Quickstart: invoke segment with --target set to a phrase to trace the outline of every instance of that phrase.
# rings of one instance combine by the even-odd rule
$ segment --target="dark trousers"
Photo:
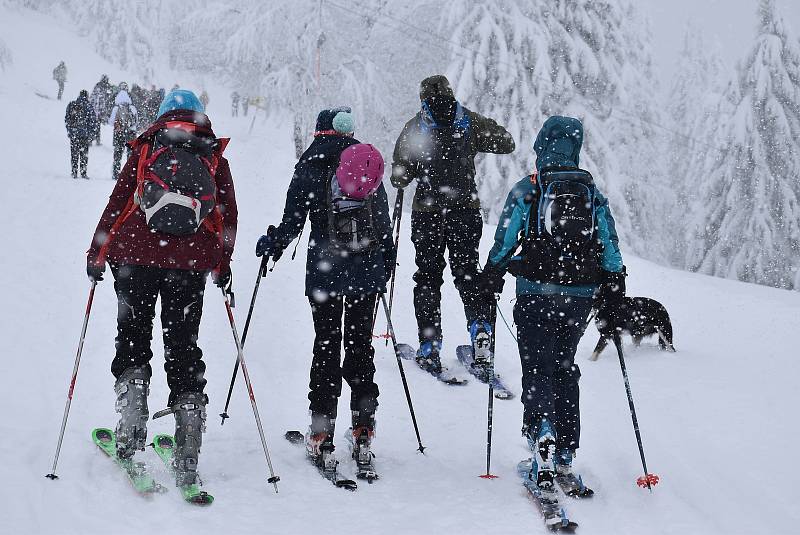
[[[580,370],[574,360],[578,344],[587,325],[586,321],[592,305],[592,298],[559,296],[519,295],[514,310],[522,369],[522,401],[524,405],[523,426],[535,426],[541,418],[547,418],[554,426],[557,436],[557,447],[562,448],[578,449],[580,434],[579,387]]]
[[[149,371],[152,357],[151,343],[156,301],[161,296],[161,319],[165,352],[165,369],[170,390],[169,403],[173,403],[178,395],[189,392],[202,393],[206,384],[204,377],[205,367],[197,341],[202,312],[203,298],[207,272],[171,269],[130,265],[111,266],[115,279],[114,285],[118,300],[116,355],[112,363],[111,371],[117,379],[125,369],[135,366],[146,366]]]
[[[379,390],[374,381],[374,350],[372,346],[372,313],[374,309],[376,294],[355,297],[330,297],[322,302],[309,297],[315,330],[315,337],[309,387],[309,407],[312,413],[327,416],[332,419],[336,417],[338,399],[341,393],[343,378],[351,389],[351,410],[373,413],[378,405]],[[340,358],[343,338],[345,356],[342,364]]]
[[[116,180],[120,170],[122,156],[127,146],[127,157],[131,155],[131,150],[127,143],[133,136],[133,134],[129,132],[116,132],[115,130],[113,137],[113,148],[114,146],[113,154],[112,177],[115,181]]]
[[[477,280],[479,257],[479,245],[483,227],[482,217],[479,209],[462,209],[450,211],[431,212],[413,211],[412,216],[412,241],[415,245],[417,270],[414,276],[414,304],[420,342],[441,340],[441,290],[445,265],[445,248],[449,254],[449,262],[455,285],[463,303],[467,325],[476,319],[488,317],[488,305],[480,294]]]
[[[77,176],[80,171],[81,176],[85,177],[87,172],[88,156],[90,140],[76,137],[70,137],[71,171],[73,177]]]
[[[58,88],[58,92],[57,99],[60,100],[62,99],[65,83],[65,81],[63,81],[57,80]]]

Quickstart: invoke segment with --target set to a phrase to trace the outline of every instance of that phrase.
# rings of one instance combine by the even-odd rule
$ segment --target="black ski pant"
[[[88,156],[90,140],[77,137],[70,137],[71,169],[72,176],[75,177],[80,173],[84,178],[87,172]]]
[[[468,327],[474,320],[487,318],[489,305],[480,293],[478,283],[479,245],[483,227],[480,209],[461,209],[457,210],[429,212],[417,211],[412,212],[412,241],[415,247],[417,271],[414,275],[414,304],[420,342],[442,341],[441,322],[441,291],[445,266],[445,248],[449,254],[449,262],[455,285],[462,300]]]
[[[580,434],[579,387],[580,370],[574,359],[578,344],[587,325],[587,319],[592,306],[592,299],[587,297],[573,297],[558,295],[519,295],[514,310],[514,317],[517,327],[519,351],[522,365],[522,393],[521,400],[524,406],[523,427],[537,429],[540,419],[547,418],[556,430],[558,448],[578,449]]]
[[[170,390],[169,405],[173,404],[178,395],[189,392],[202,394],[206,383],[204,376],[205,366],[197,341],[202,312],[204,290],[207,272],[183,270],[131,265],[111,265],[115,281],[114,286],[118,300],[116,355],[112,363],[111,370],[116,379],[129,367],[144,366],[151,370],[149,363],[153,356],[151,344],[156,301],[161,296],[161,320],[165,353],[165,369]]]
[[[377,294],[370,294],[353,297],[327,296],[324,300],[316,297],[309,297],[315,331],[315,337],[309,387],[309,408],[313,415],[323,415],[331,419],[336,419],[338,399],[341,394],[342,378],[347,382],[351,390],[350,409],[366,414],[374,413],[378,405],[379,390],[374,381],[374,350],[372,346],[372,316]],[[340,356],[343,340],[345,357],[342,364]]]
[[[115,130],[113,137],[113,154],[112,177],[115,181],[117,179],[121,166],[121,161],[123,153],[127,146],[127,157],[130,157],[131,149],[129,145],[127,145],[128,141],[133,138],[133,133],[129,132],[116,132]]]

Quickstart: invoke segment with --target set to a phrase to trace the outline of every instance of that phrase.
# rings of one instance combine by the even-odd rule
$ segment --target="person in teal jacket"
[[[509,194],[495,234],[494,244],[481,277],[481,285],[487,297],[501,292],[505,271],[515,274],[517,298],[514,311],[522,369],[523,435],[527,438],[533,453],[532,474],[543,491],[553,487],[553,479],[562,477],[581,487],[579,492],[591,492],[571,473],[571,464],[580,439],[579,388],[580,369],[573,359],[593,305],[593,298],[598,299],[604,322],[613,325],[613,314],[624,295],[624,268],[613,217],[607,200],[594,186],[589,174],[578,167],[584,128],[576,118],[553,116],[545,122],[533,146],[537,156],[535,173],[516,182]],[[556,273],[540,273],[528,279],[522,266],[531,259],[524,256],[539,255],[533,260],[540,272],[557,260],[548,257],[548,248],[518,251],[522,236],[534,232],[539,220],[539,203],[542,193],[540,177],[552,177],[554,172],[589,181],[586,190],[593,196],[594,242],[590,260],[596,265],[567,281],[562,274],[575,266],[561,266]],[[551,254],[561,261],[565,255]]]

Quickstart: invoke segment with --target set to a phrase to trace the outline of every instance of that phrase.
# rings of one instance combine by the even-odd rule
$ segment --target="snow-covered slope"
[[[486,391],[483,386],[445,387],[408,365],[407,372],[427,455],[418,454],[392,350],[378,342],[376,360],[381,405],[375,450],[382,480],[353,494],[334,489],[309,468],[300,449],[282,440],[283,431],[307,425],[307,378],[313,334],[309,309],[303,294],[303,254],[293,262],[286,256],[263,283],[246,352],[276,471],[282,478],[279,495],[272,492],[247,397],[240,381],[224,428],[215,415],[222,409],[235,354],[220,295],[209,285],[200,340],[208,367],[209,417],[200,468],[217,501],[208,510],[189,507],[174,491],[149,501],[139,498],[90,441],[91,427],[115,425],[114,393],[109,369],[114,347],[116,304],[110,279],[99,284],[56,481],[47,480],[88,289],[83,255],[111,187],[109,146],[90,149],[90,181],[70,179],[63,116],[66,103],[36,96],[55,94],[49,72],[63,58],[71,70],[66,94],[71,98],[107,71],[115,81],[125,74],[100,60],[86,43],[41,15],[7,9],[0,18],[0,34],[15,57],[13,65],[0,76],[0,144],[4,171],[0,333],[3,344],[0,401],[1,533],[84,533],[110,530],[116,533],[308,533],[544,533],[544,529],[513,471],[517,461],[528,456],[520,435],[520,401],[495,402],[493,470],[500,478],[489,482],[476,477],[484,470]],[[591,502],[566,502],[582,533],[793,533],[800,517],[792,492],[800,473],[793,451],[800,438],[794,413],[800,401],[796,385],[799,294],[665,269],[629,256],[629,294],[656,297],[668,307],[675,325],[677,354],[663,354],[652,343],[628,350],[628,366],[650,468],[663,479],[652,495],[634,485],[641,470],[618,363],[610,349],[595,363],[586,359],[598,335],[592,326],[581,344],[583,435],[576,466],[598,493]],[[258,264],[251,251],[258,234],[279,218],[293,162],[287,124],[257,123],[249,135],[249,121],[229,119],[221,106],[210,109],[218,134],[233,137],[228,151],[240,205],[239,243],[233,265],[241,325]],[[415,330],[411,300],[412,251],[407,224],[403,229],[395,322],[400,339],[413,342]],[[444,289],[446,349],[466,340],[460,303],[449,281]],[[520,366],[512,337],[499,327],[497,367],[519,394]],[[161,340],[156,336],[151,408],[164,407],[168,394],[161,366]],[[173,431],[167,418],[151,423],[150,433]],[[162,74],[191,88],[192,80],[175,73]],[[229,91],[211,87],[209,93],[220,102]],[[512,311],[508,291],[500,303],[508,317]],[[156,457],[150,450],[143,456],[155,466]],[[485,229],[484,252],[493,229]],[[44,47],[42,34],[58,48]]]

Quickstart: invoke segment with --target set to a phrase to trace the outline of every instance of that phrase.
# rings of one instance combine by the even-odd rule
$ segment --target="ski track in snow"
[[[98,287],[56,482],[44,478],[50,468],[89,285],[84,274],[85,251],[110,190],[110,129],[104,126],[104,146],[90,148],[89,181],[69,179],[68,145],[62,121],[66,104],[106,72],[114,80],[136,80],[98,57],[90,45],[41,14],[4,7],[0,29],[15,63],[0,75],[0,139],[5,169],[2,296],[3,373],[0,377],[0,404],[6,411],[0,422],[0,466],[7,482],[0,490],[0,533],[83,533],[111,529],[116,533],[176,532],[199,533],[371,532],[412,533],[546,533],[515,472],[516,463],[529,455],[519,433],[522,407],[519,400],[495,402],[493,482],[477,478],[485,469],[486,388],[475,381],[465,388],[447,388],[405,362],[426,455],[418,453],[392,349],[376,341],[377,379],[381,392],[375,449],[381,480],[352,494],[333,488],[308,465],[301,449],[283,440],[284,431],[307,427],[307,385],[313,335],[310,312],[303,293],[305,237],[294,263],[287,254],[263,282],[245,351],[281,491],[273,493],[243,382],[239,379],[225,427],[218,425],[236,353],[220,295],[209,282],[200,341],[208,368],[209,414],[200,467],[208,489],[218,500],[207,510],[183,504],[176,489],[150,500],[141,499],[90,440],[92,427],[115,425],[113,381],[109,369],[114,347],[116,306],[110,273]],[[652,494],[634,485],[641,470],[618,362],[611,346],[595,364],[587,360],[598,335],[589,327],[576,360],[582,368],[582,444],[575,466],[597,493],[593,500],[564,502],[581,533],[789,533],[800,517],[792,496],[800,471],[790,452],[800,438],[792,414],[800,401],[795,384],[798,294],[670,270],[627,255],[629,295],[651,296],[666,304],[675,325],[677,354],[660,353],[651,339],[637,350],[627,343],[627,362],[650,470],[663,478]],[[269,223],[278,223],[294,161],[288,123],[258,120],[249,135],[250,118],[229,119],[228,88],[210,84],[211,117],[218,135],[233,138],[227,151],[237,190],[241,218],[233,269],[238,300],[237,321],[242,328],[258,265],[252,253],[255,241]],[[399,340],[413,343],[415,332],[411,295],[413,256],[407,216],[402,234],[395,320]],[[455,346],[467,340],[461,304],[449,279],[444,286],[446,359],[456,370]],[[519,395],[520,368],[516,346],[502,324],[498,324],[497,369]],[[167,396],[158,318],[155,327],[151,413],[165,406]],[[63,102],[38,97],[35,92],[53,96],[52,68],[63,56],[70,74]],[[339,454],[347,459],[342,435],[348,424],[347,386],[340,402]],[[170,484],[153,451],[142,454],[162,483]],[[171,418],[150,422],[149,434],[174,431]],[[500,305],[510,318],[513,283],[509,283]],[[485,228],[481,257],[485,257],[494,229]],[[168,74],[162,85],[176,78],[192,89],[191,77]],[[35,39],[42,34],[59,47],[57,53]],[[341,470],[352,477],[355,466],[346,459]]]

